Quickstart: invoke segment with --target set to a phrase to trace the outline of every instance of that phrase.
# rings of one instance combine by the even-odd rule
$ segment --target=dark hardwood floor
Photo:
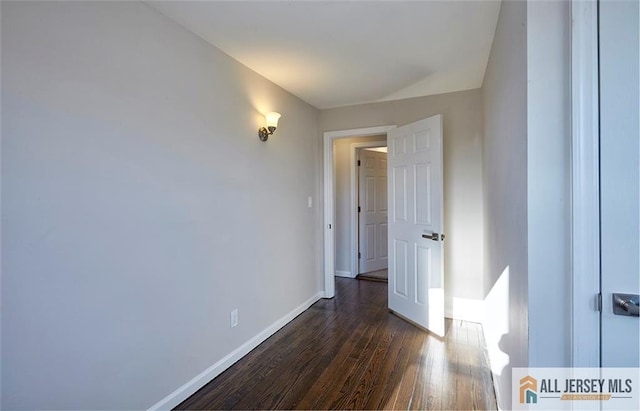
[[[387,283],[336,278],[336,298],[318,302],[192,396],[179,405],[176,409],[439,409],[447,410],[497,409],[481,325],[455,320],[447,320],[447,335],[442,340],[389,313],[387,309]]]

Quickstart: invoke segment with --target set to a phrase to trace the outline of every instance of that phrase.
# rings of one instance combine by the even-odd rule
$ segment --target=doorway
[[[352,177],[351,198],[356,203],[352,205],[352,244],[351,253],[353,257],[352,265],[356,278],[361,279],[387,282],[388,275],[387,217],[387,147],[384,141],[351,144],[352,162]]]
[[[391,127],[385,130],[389,152],[388,162],[384,162],[389,173],[388,192],[388,235],[389,271],[388,307],[395,314],[439,336],[444,336],[444,296],[443,215],[443,124],[442,115],[436,115],[399,127]],[[340,132],[328,132],[324,134],[325,208],[325,298],[332,298],[335,294],[335,278],[334,274],[336,249],[334,173],[333,164],[334,151],[333,140],[353,136],[353,129]],[[359,135],[372,135],[361,131]]]
[[[386,135],[388,131],[396,127],[395,125],[388,125],[384,126],[325,132],[323,136],[323,149],[324,187],[324,216],[323,220],[324,246],[324,298],[333,298],[335,295],[335,281],[336,267],[335,263],[336,251],[335,247],[336,243],[336,235],[335,224],[336,220],[335,205],[335,175],[333,166],[334,160],[333,144],[335,140],[353,137],[364,137],[380,135]],[[353,261],[351,265],[353,268]]]
[[[387,146],[366,148],[354,148],[356,161],[353,165],[356,175],[357,185],[351,196],[357,198],[356,214],[357,234],[357,279],[384,282],[388,282],[388,215],[387,192]]]
[[[386,147],[386,134],[343,138],[334,141],[333,145],[334,165],[334,178],[335,188],[334,192],[335,232],[335,276],[353,278],[362,272],[359,254],[367,258],[366,253],[362,252],[359,220],[360,214],[357,207],[361,207],[359,189],[361,185],[359,181],[359,170],[358,163],[363,149],[377,149]],[[383,195],[386,195],[386,181],[382,181],[385,186]],[[386,196],[381,199],[386,203]],[[385,170],[386,175],[386,164],[384,164]]]

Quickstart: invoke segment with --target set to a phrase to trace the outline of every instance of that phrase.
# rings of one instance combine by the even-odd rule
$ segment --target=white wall
[[[321,288],[319,228],[321,224],[319,207],[307,208],[307,196],[319,197],[317,110],[270,83],[142,3],[90,2],[2,2],[2,366],[2,409],[143,409],[151,406],[306,301],[316,299]],[[257,130],[264,120],[260,113],[272,110],[283,113],[279,128],[266,144],[258,141]],[[229,328],[229,312],[238,307],[240,326]]]
[[[486,320],[484,327],[500,408],[511,409],[511,367],[561,367],[570,365],[570,236],[570,89],[570,3],[561,1],[539,2],[507,2],[502,4],[494,41],[483,85],[484,119],[485,132],[483,150],[486,248],[485,265]]]
[[[571,365],[570,315],[571,311],[571,273],[570,258],[571,246],[570,205],[571,79],[570,75],[571,65],[571,2],[559,1],[527,2],[527,187],[528,209],[528,261],[529,367],[562,367]]]
[[[334,152],[335,204],[335,263],[336,271],[340,271],[344,273],[348,272],[351,277],[355,277],[358,273],[353,270],[352,266],[351,243],[351,226],[352,222],[351,197],[351,144],[375,141],[386,141],[386,135],[376,136],[347,138],[335,139],[333,144]]]
[[[447,238],[445,245],[445,287],[448,305],[457,301],[472,302],[466,306],[477,307],[473,303],[483,300],[482,268],[483,229],[482,224],[482,160],[481,156],[482,134],[482,106],[480,89],[411,99],[320,110],[319,121],[321,131],[345,130],[394,124],[399,126],[442,113],[444,122],[444,225]]]
[[[527,71],[527,6],[525,2],[506,1],[502,3],[493,44],[482,88],[484,114],[483,168],[485,227],[485,260],[484,283],[486,318],[484,329],[500,409],[511,409],[511,367],[527,365],[528,346],[527,277]]]

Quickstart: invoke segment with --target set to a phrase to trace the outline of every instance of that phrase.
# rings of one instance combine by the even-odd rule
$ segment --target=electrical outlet
[[[239,322],[238,315],[238,309],[235,309],[231,311],[230,316],[230,327],[232,328],[237,326]]]

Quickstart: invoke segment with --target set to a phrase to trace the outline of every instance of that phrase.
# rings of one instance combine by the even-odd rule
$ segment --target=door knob
[[[617,315],[632,316],[639,317],[639,296],[637,295],[617,293],[613,293],[612,299],[613,309],[613,313]]]
[[[443,241],[445,237],[445,235],[443,234],[436,233],[433,233],[429,234],[422,234],[422,238],[429,239],[435,241]]]

